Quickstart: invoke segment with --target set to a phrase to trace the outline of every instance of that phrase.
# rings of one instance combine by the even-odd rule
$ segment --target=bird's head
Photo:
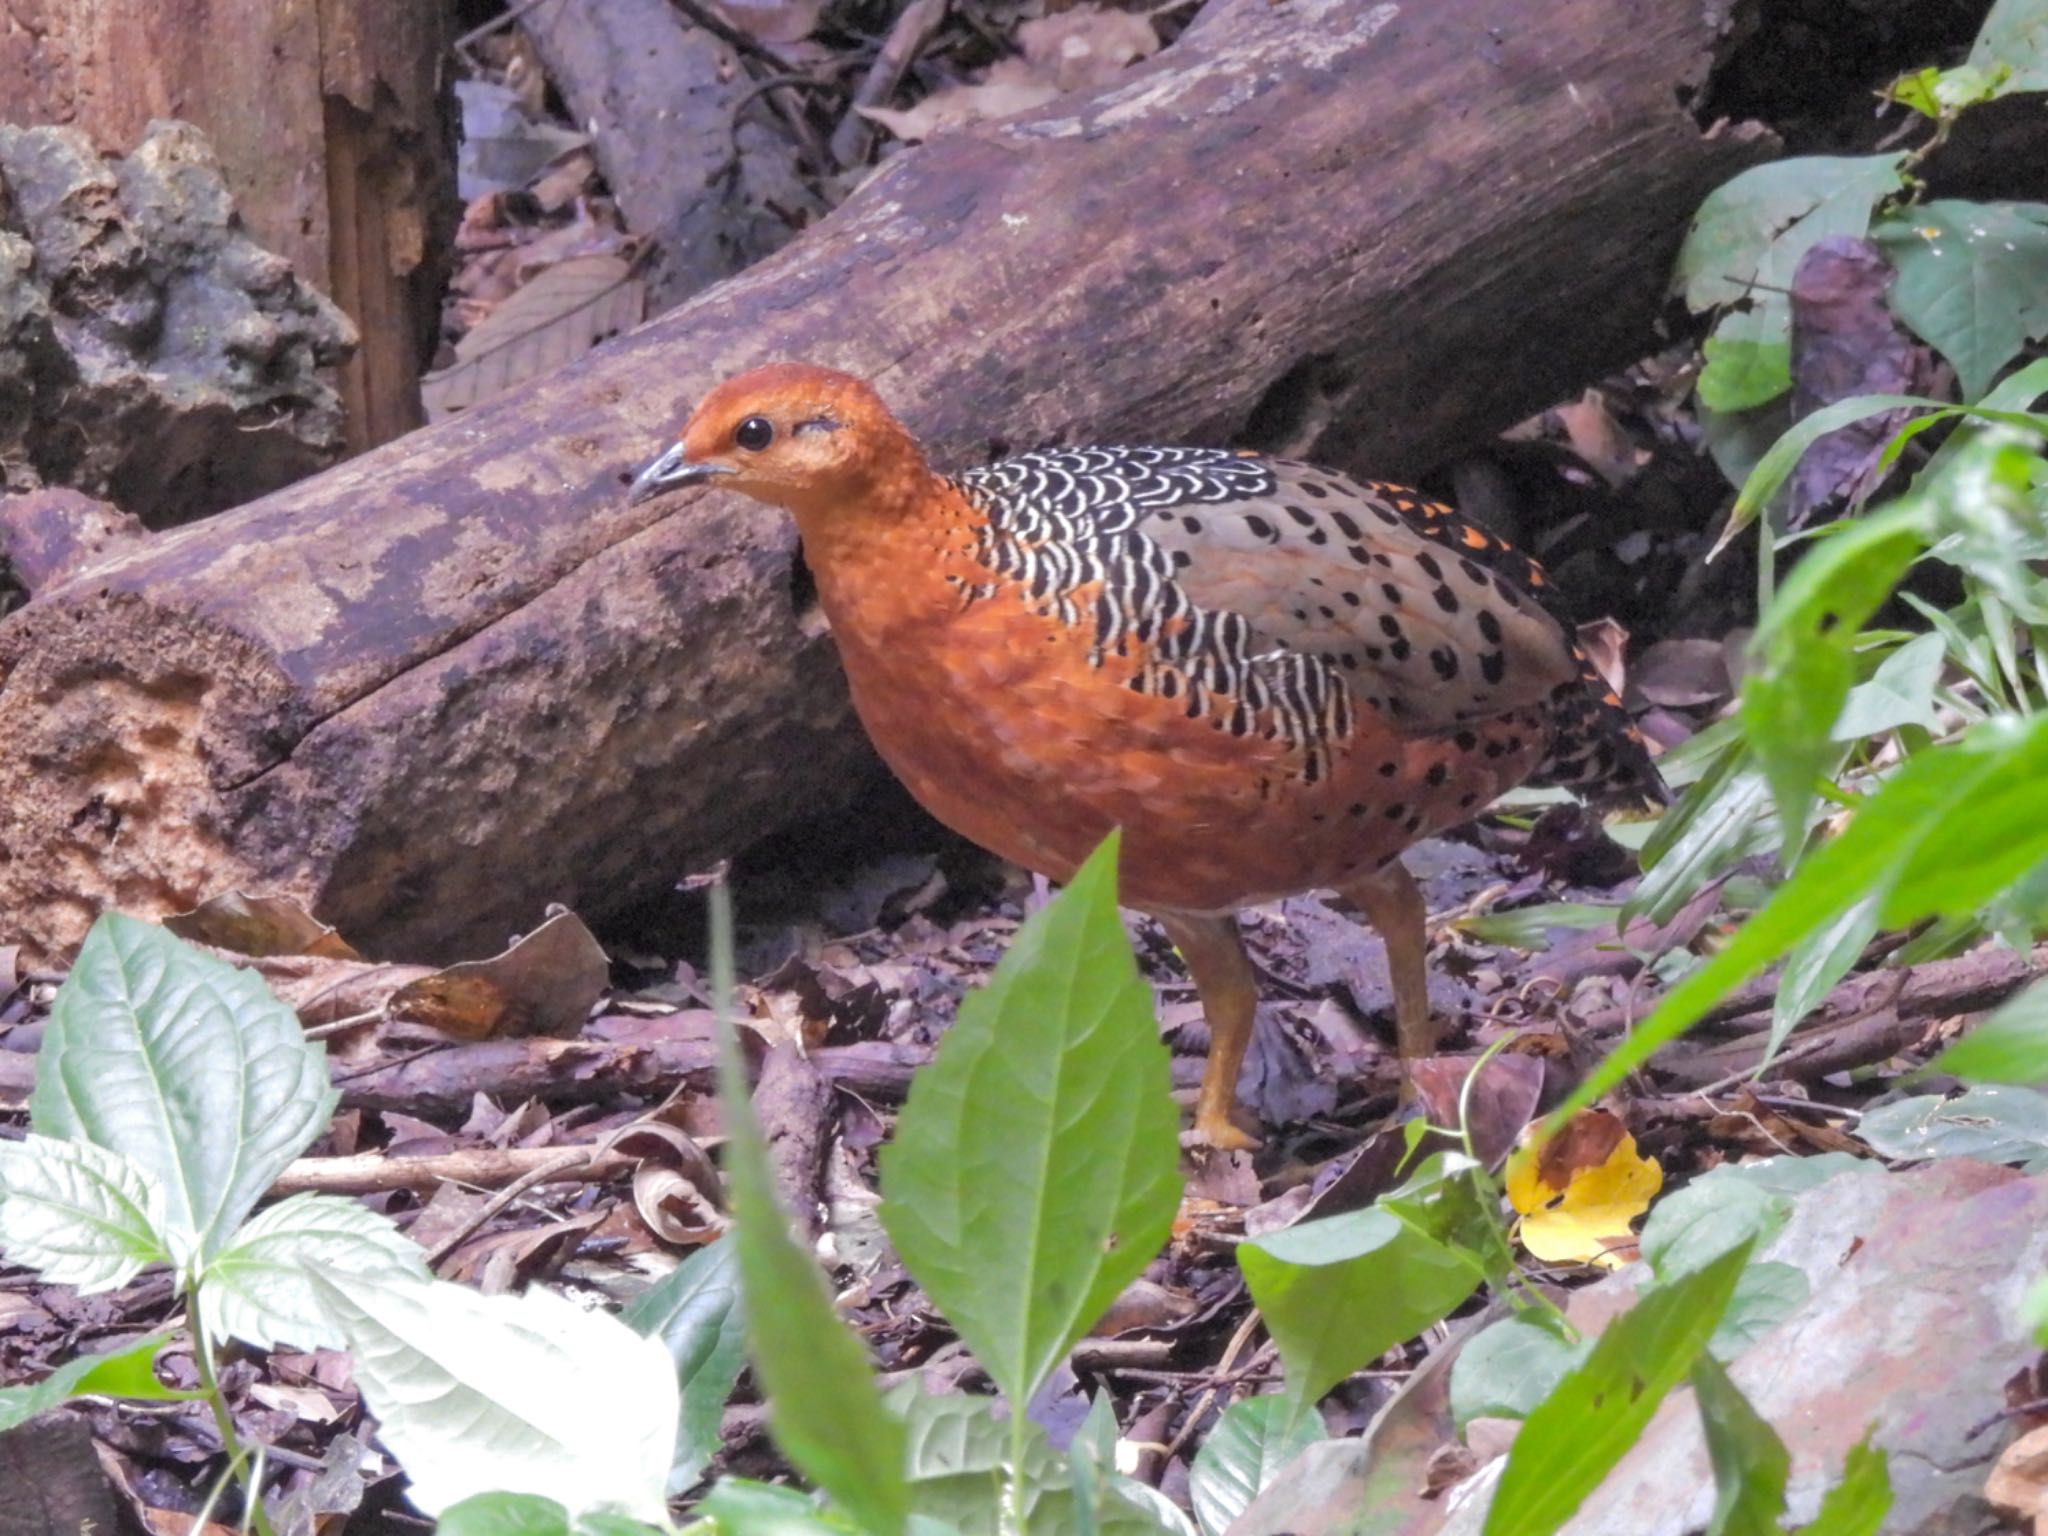
[[[846,374],[805,364],[779,363],[756,368],[724,382],[705,396],[686,423],[678,440],[640,473],[628,496],[633,503],[685,486],[714,484],[796,512],[801,519],[861,501],[891,477],[924,470],[921,454],[868,383]]]

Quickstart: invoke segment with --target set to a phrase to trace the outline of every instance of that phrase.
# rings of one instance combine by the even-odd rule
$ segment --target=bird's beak
[[[631,485],[627,504],[633,505],[671,490],[702,484],[716,476],[737,472],[728,466],[706,462],[694,462],[686,458],[683,445],[677,443],[645,467]]]

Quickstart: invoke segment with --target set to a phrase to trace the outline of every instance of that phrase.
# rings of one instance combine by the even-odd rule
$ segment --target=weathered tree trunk
[[[816,210],[816,198],[796,176],[796,153],[786,136],[767,125],[768,103],[730,45],[691,24],[666,0],[553,0],[521,14],[520,26],[532,40],[577,124],[591,126],[595,154],[630,230],[653,237],[659,253],[649,275],[650,306],[658,313],[788,242],[791,227],[774,209],[789,215]]]
[[[557,899],[597,916],[795,818],[848,805],[870,764],[816,616],[793,606],[791,532],[779,515],[727,497],[627,508],[623,484],[707,386],[747,364],[794,355],[868,374],[944,463],[1051,440],[1242,439],[1390,474],[1413,470],[1642,351],[1686,217],[1710,188],[1763,153],[1754,136],[1703,136],[1678,103],[1705,71],[1714,37],[1699,0],[1586,0],[1534,10],[1522,1],[1216,0],[1176,45],[1104,94],[944,138],[900,157],[803,240],[578,365],[249,507],[175,534],[42,595],[0,625],[0,799],[10,818],[0,859],[0,922],[45,950],[73,944],[101,904],[157,912],[228,885],[293,892],[359,944],[426,958],[495,941]]]
[[[286,257],[300,277],[333,296],[362,332],[362,348],[339,372],[351,448],[380,444],[420,424],[418,377],[432,354],[443,268],[454,223],[452,126],[442,108],[441,81],[453,7],[413,0],[216,0],[10,0],[0,21],[0,122],[77,126],[102,153],[127,154],[154,118],[185,118],[207,133],[241,213],[260,244]]]

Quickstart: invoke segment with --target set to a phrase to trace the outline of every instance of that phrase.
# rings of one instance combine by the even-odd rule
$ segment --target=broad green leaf
[[[1210,1431],[1189,1471],[1188,1496],[1203,1536],[1219,1536],[1300,1452],[1326,1438],[1324,1428],[1314,1415],[1299,1416],[1281,1396],[1259,1396],[1232,1403]]]
[[[1825,1496],[1816,1519],[1798,1530],[1795,1536],[1877,1536],[1892,1505],[1894,1496],[1889,1482],[1887,1453],[1870,1445],[1872,1433],[1868,1430],[1862,1440],[1848,1452],[1842,1478]]]
[[[1965,1157],[1996,1163],[2028,1165],[2048,1154],[2048,1096],[2030,1088],[2005,1085],[1975,1086],[1953,1100],[1934,1095],[1904,1099],[1867,1111],[1856,1126],[1858,1137],[1884,1157],[1896,1159],[1933,1159]]]
[[[60,1140],[32,1133],[19,1142],[0,1142],[0,1252],[9,1262],[34,1269],[49,1283],[72,1285],[87,1293],[118,1288],[146,1265],[169,1259],[161,1236],[164,1226],[164,1192],[124,1155],[88,1143]]]
[[[1710,1353],[1702,1353],[1692,1366],[1691,1381],[1702,1420],[1716,1486],[1716,1502],[1707,1530],[1709,1536],[1782,1536],[1780,1525],[1790,1468],[1790,1455],[1777,1433],[1765,1422]]]
[[[1898,78],[1888,89],[1889,97],[1933,120],[1950,116],[1964,108],[1993,99],[2000,93],[2010,70],[2002,66],[1987,70],[1966,64],[1947,70],[1928,67]]]
[[[308,1282],[309,1273],[423,1281],[431,1278],[419,1247],[386,1217],[356,1200],[300,1193],[262,1212],[238,1229],[230,1246],[207,1264],[200,1290],[201,1309],[209,1338],[233,1337],[267,1350],[285,1342],[305,1348],[342,1348],[346,1341]]]
[[[1977,400],[2028,341],[2048,331],[2048,206],[1933,199],[1916,205],[1872,231],[1899,274],[1888,295],[1891,308],[1918,336],[1936,348],[1955,368],[1964,399]]]
[[[728,1477],[719,1479],[696,1507],[695,1514],[708,1520],[718,1536],[862,1536],[860,1528],[836,1512],[820,1509],[814,1498],[800,1489]],[[686,1536],[701,1529],[696,1525],[686,1528]]]
[[[1093,854],[1063,893],[1024,924],[987,985],[964,1000],[931,1065],[918,1072],[890,1145],[881,1154],[882,1221],[903,1262],[1013,1404],[1026,1403],[1074,1343],[1154,1257],[1168,1236],[1179,1198],[1177,1111],[1170,1096],[1170,1061],[1116,908],[1114,836]]]
[[[1829,235],[1862,235],[1868,227],[1874,203],[1900,187],[1900,153],[1865,157],[1803,157],[1777,161],[1744,171],[1711,193],[1695,215],[1677,262],[1674,282],[1693,311],[1724,310],[1715,332],[1719,349],[1709,355],[1709,372],[1721,375],[1701,382],[1710,408],[1724,412],[1762,403],[1790,386],[1789,368],[1778,374],[1779,347],[1789,359],[1790,314],[1789,291],[1798,261],[1815,242]],[[1778,389],[1762,393],[1774,381]]]
[[[380,1436],[408,1474],[410,1500],[430,1517],[479,1493],[523,1493],[558,1501],[575,1516],[605,1508],[654,1522],[665,1521],[665,1484],[675,1438],[677,1399],[673,1368],[665,1350],[611,1317],[537,1287],[522,1294],[486,1296],[451,1282],[384,1279],[312,1270],[310,1285],[348,1341],[356,1381],[379,1424]]]
[[[1954,741],[1916,755],[1864,801],[1842,834],[1808,854],[1795,875],[1714,956],[1671,990],[1650,1017],[1598,1065],[1550,1118],[1554,1125],[1610,1090],[1665,1043],[1683,1033],[1733,988],[1757,974],[1805,937],[1875,890],[1891,889],[1879,921],[1903,928],[1929,913],[1982,904],[2015,878],[2014,857],[2035,857],[2048,839],[2048,818],[2038,814],[2038,783],[2048,776],[2048,718],[1985,721]],[[1995,854],[1979,860],[1978,849],[1994,844]]]
[[[905,1468],[914,1514],[960,1536],[1002,1536],[1012,1512],[1024,1531],[1067,1532],[1076,1526],[1076,1505],[1070,1462],[1050,1447],[1041,1429],[1027,1418],[1020,1426],[995,1418],[993,1398],[964,1395],[932,1396],[910,1388],[894,1390],[887,1401],[900,1412],[907,1431]],[[1127,1481],[1104,1467],[1105,1476],[1089,1511],[1101,1536],[1152,1536],[1159,1528],[1150,1510],[1130,1501]]]
[[[683,1493],[696,1484],[719,1445],[723,1410],[745,1362],[746,1329],[736,1244],[722,1240],[700,1248],[673,1271],[623,1309],[620,1318],[639,1333],[662,1340],[674,1363],[681,1399],[677,1441],[669,1481],[670,1492]]]
[[[572,1536],[568,1510],[557,1501],[528,1494],[493,1492],[470,1496],[442,1511],[436,1522],[436,1536]]]
[[[2048,8],[2039,0],[1996,0],[1980,29],[1967,62],[1987,74],[2003,68],[2009,71],[2003,81],[2000,94],[2048,91]]]
[[[1549,1536],[1565,1522],[1635,1442],[1670,1389],[1687,1376],[1718,1323],[1751,1251],[1746,1243],[1678,1279],[1654,1285],[1600,1336],[1584,1363],[1569,1373],[1523,1423],[1496,1489],[1484,1528],[1485,1536]]]
[[[1933,730],[1939,728],[1934,705],[1947,650],[1939,633],[1917,636],[1886,655],[1870,678],[1850,690],[1832,734],[1836,742],[1847,742],[1913,725]]]
[[[2012,998],[1970,1032],[1950,1045],[1930,1065],[1927,1070],[1985,1083],[2032,1084],[2048,1081],[2048,982],[2039,982]]]
[[[1711,410],[1723,413],[1743,412],[1775,399],[1791,388],[1789,339],[1747,339],[1739,332],[1748,315],[1731,316],[1708,337],[1703,347],[1705,365],[1697,381],[1698,398]]]
[[[339,1097],[328,1083],[324,1047],[306,1040],[294,1012],[274,997],[258,976],[207,955],[153,925],[110,912],[94,923],[53,1006],[39,1060],[30,1114],[37,1132],[119,1151],[163,1189],[166,1248],[184,1266],[217,1253],[275,1178],[324,1128]]]
[[[1372,1208],[1325,1218],[1312,1219],[1239,1245],[1237,1259],[1284,1364],[1289,1405],[1303,1413],[1342,1379],[1445,1317],[1475,1291],[1484,1275],[1476,1257],[1436,1241],[1384,1209]]]
[[[1742,1352],[1804,1306],[1811,1296],[1811,1286],[1804,1271],[1793,1265],[1775,1262],[1752,1262],[1743,1272],[1720,1323],[1708,1343],[1707,1353],[1723,1363],[1738,1358]]]
[[[1558,1325],[1544,1315],[1531,1312],[1504,1317],[1465,1343],[1453,1365],[1450,1386],[1450,1405],[1454,1423],[1461,1429],[1472,1419],[1483,1416],[1517,1419],[1526,1418],[1590,1349],[1590,1341],[1567,1341]]]
[[[169,1340],[161,1335],[146,1338],[115,1352],[76,1356],[40,1381],[27,1385],[0,1389],[0,1433],[82,1396],[99,1396],[129,1400],[176,1401],[195,1399],[204,1394],[166,1387],[154,1376],[154,1358]]]
[[[1825,999],[1834,986],[1849,974],[1877,932],[1878,904],[1874,898],[1853,906],[1794,946],[1787,957],[1773,1004],[1773,1019],[1763,1058],[1756,1070],[1760,1074],[1776,1057],[1790,1031]]]
[[[727,1136],[724,1164],[736,1226],[722,1242],[734,1243],[746,1306],[747,1331],[755,1372],[768,1400],[771,1431],[784,1454],[871,1536],[900,1536],[910,1516],[910,1497],[904,1480],[905,1432],[903,1422],[884,1408],[863,1347],[837,1315],[815,1259],[796,1242],[776,1194],[765,1142],[752,1105],[732,1012],[730,898],[722,885],[712,888],[712,970],[720,1039],[720,1100]],[[674,1420],[667,1429],[672,1447]]]
[[[1819,780],[1841,759],[1841,749],[1832,736],[1857,669],[1854,656],[1860,630],[1926,545],[1925,518],[1916,503],[1902,503],[1833,532],[1797,565],[1762,619],[1749,650],[1753,662],[1740,687],[1745,734],[1770,785],[1782,829],[1782,857],[1789,866],[1804,840]]]

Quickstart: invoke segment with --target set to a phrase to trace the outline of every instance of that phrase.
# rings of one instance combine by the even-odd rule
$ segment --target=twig
[[[477,1148],[430,1156],[394,1157],[379,1152],[348,1156],[300,1158],[287,1167],[270,1190],[278,1196],[307,1192],[359,1194],[404,1190],[427,1192],[446,1182],[487,1189],[540,1173],[550,1182],[600,1181],[633,1166],[634,1160],[594,1143],[567,1148]],[[563,1163],[565,1153],[581,1154],[581,1162]]]
[[[563,1171],[589,1163],[596,1148],[578,1145],[558,1153],[556,1158],[513,1181],[488,1201],[424,1256],[428,1269],[434,1269],[460,1245],[531,1188],[554,1179]]]
[[[831,135],[829,150],[834,162],[842,168],[857,164],[865,157],[872,139],[873,125],[862,113],[863,108],[877,107],[891,98],[905,74],[945,18],[948,0],[910,0],[893,24],[870,69],[857,88],[852,102]]]
[[[1213,1373],[1213,1384],[1205,1390],[1185,1416],[1162,1459],[1162,1464],[1169,1464],[1191,1437],[1219,1393],[1226,1390],[1225,1379],[1230,1373],[1236,1358],[1261,1320],[1259,1312],[1254,1308],[1247,1315],[1229,1341]]]

